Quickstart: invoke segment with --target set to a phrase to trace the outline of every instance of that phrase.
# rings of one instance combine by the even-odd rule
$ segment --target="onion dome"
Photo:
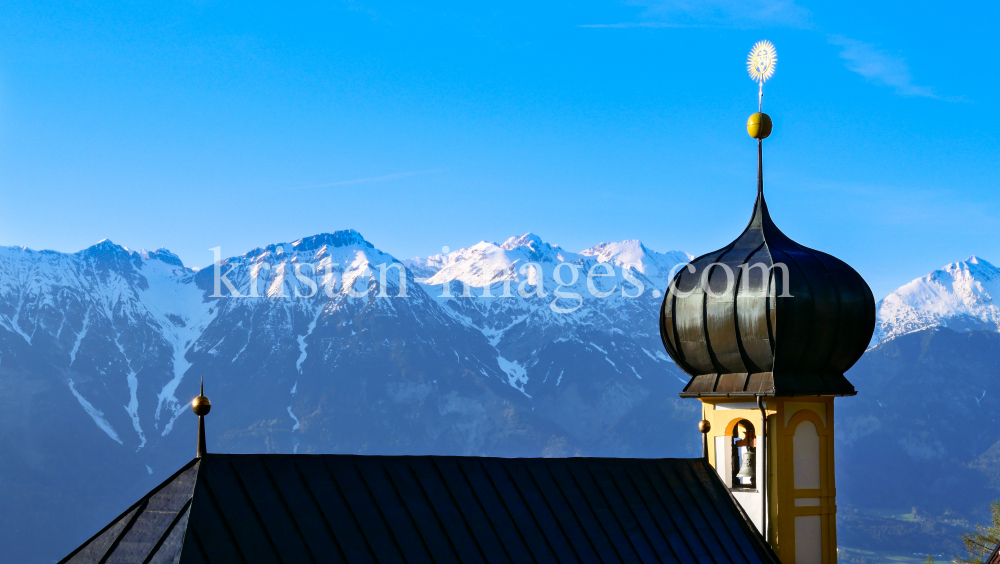
[[[781,232],[771,219],[763,194],[761,143],[758,136],[758,191],[752,217],[744,232],[728,246],[695,259],[674,277],[661,307],[660,332],[666,350],[680,368],[693,377],[680,396],[686,397],[735,396],[856,395],[854,387],[843,375],[865,352],[875,326],[875,299],[865,280],[846,263],[828,254],[799,245]]]

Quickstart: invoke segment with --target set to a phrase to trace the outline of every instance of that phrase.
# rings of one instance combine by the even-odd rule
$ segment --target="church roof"
[[[798,244],[783,233],[772,220],[764,198],[760,144],[757,197],[750,222],[736,240],[721,249],[699,257],[678,272],[664,298],[660,317],[661,341],[678,366],[693,377],[680,396],[684,397],[735,396],[856,395],[855,389],[843,374],[862,356],[870,341],[875,325],[875,302],[868,284],[851,266],[831,255]]]
[[[68,563],[97,562],[117,563],[324,562],[647,562],[778,563],[776,558],[713,470],[703,459],[514,459],[434,456],[280,455],[208,455],[192,461],[63,560]]]

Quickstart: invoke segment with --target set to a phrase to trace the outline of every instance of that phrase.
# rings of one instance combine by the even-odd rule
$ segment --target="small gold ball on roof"
[[[747,123],[747,129],[748,133],[752,138],[759,139],[764,139],[768,137],[772,130],[772,120],[766,113],[757,112],[750,116]]]
[[[701,433],[708,433],[711,429],[711,423],[707,420],[701,420],[698,425],[698,428]]]
[[[192,409],[196,415],[201,416],[207,415],[210,411],[211,405],[210,399],[203,395],[199,395],[193,399],[191,403]]]

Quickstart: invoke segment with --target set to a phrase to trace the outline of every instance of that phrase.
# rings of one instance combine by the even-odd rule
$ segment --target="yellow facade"
[[[783,564],[834,564],[837,560],[834,448],[833,434],[834,406],[832,397],[811,397],[775,398],[766,398],[768,475],[766,492],[768,503],[766,537]],[[708,439],[709,462],[715,469],[728,468],[724,459],[718,459],[716,445],[726,444],[739,420],[746,420],[754,427],[757,438],[757,459],[758,475],[762,475],[761,439],[761,414],[750,398],[702,398],[703,418],[711,423]],[[739,492],[736,497],[742,504],[763,503],[753,493]],[[761,513],[758,508],[743,506],[745,511]],[[761,486],[758,480],[756,495],[760,496]]]

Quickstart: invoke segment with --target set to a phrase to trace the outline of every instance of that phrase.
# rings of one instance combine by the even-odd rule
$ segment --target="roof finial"
[[[750,136],[759,140],[766,138],[771,133],[772,123],[770,117],[762,112],[762,94],[763,83],[773,75],[777,59],[775,47],[768,41],[759,41],[752,49],[748,58],[748,70],[751,78],[759,83],[759,97],[758,112],[751,115],[747,123],[747,129]]]
[[[770,117],[761,111],[762,107],[763,83],[774,74],[777,57],[773,44],[765,40],[755,44],[749,54],[747,64],[750,77],[759,84],[758,112],[751,115],[747,123],[747,131],[750,136],[758,140],[758,200],[763,201],[762,158],[762,140],[768,137],[772,130],[772,122]]]
[[[201,458],[207,453],[206,445],[204,421],[204,416],[210,412],[211,406],[211,402],[204,394],[204,384],[202,376],[199,395],[191,401],[192,410],[199,418],[198,438],[196,454],[197,458]]]
[[[750,76],[754,80],[759,83],[759,104],[758,111],[761,112],[762,102],[762,89],[763,83],[773,75],[777,60],[776,52],[775,48],[771,42],[765,40],[759,42],[754,45],[748,57],[747,65]]]

